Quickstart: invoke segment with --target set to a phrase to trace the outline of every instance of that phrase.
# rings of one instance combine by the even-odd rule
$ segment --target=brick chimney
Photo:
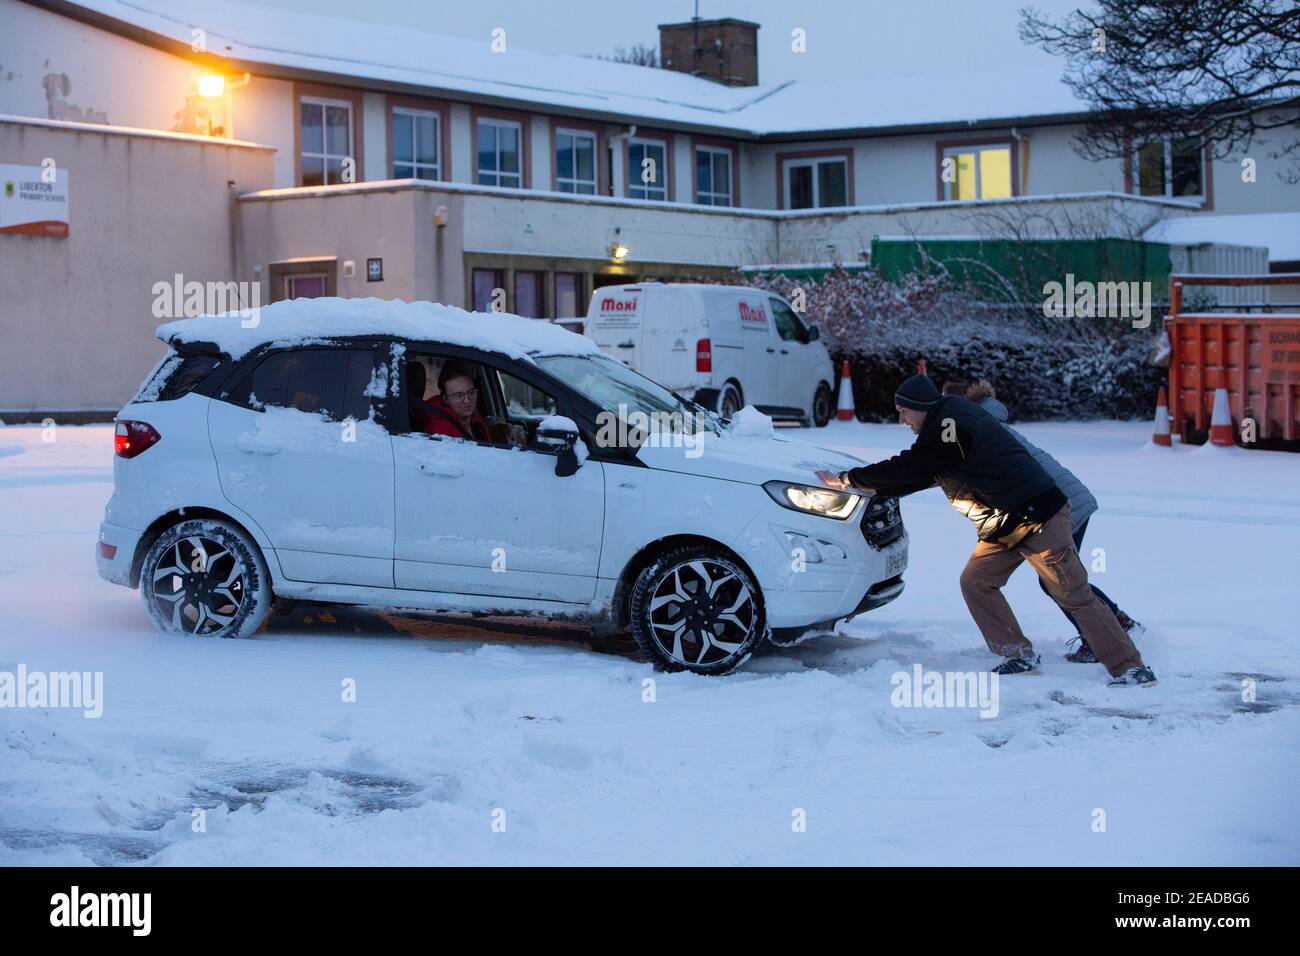
[[[708,20],[698,19],[680,23],[660,24],[660,60],[664,68],[703,77],[732,86],[752,86],[758,83],[757,23],[730,18]]]

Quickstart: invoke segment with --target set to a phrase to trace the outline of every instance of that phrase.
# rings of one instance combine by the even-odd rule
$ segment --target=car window
[[[507,373],[497,371],[508,417],[537,421],[556,414],[557,402],[550,395]]]
[[[557,413],[558,403],[554,396],[505,371],[467,359],[452,359],[432,353],[407,353],[405,369],[410,433],[463,438],[464,424],[449,428],[445,424],[451,414],[465,415],[464,408],[470,408],[479,425],[470,423],[469,427],[479,444],[534,447],[537,423]],[[451,396],[442,395],[436,381],[448,361],[454,361],[473,381],[476,393],[467,406],[457,410]],[[412,385],[420,379],[424,379],[426,399],[417,398]],[[478,440],[477,435],[485,426],[489,441]]]
[[[788,341],[808,342],[808,334],[806,328],[796,314],[781,300],[772,297],[770,302],[777,330],[781,339]]]
[[[235,386],[226,400],[258,410],[268,406],[293,408],[305,412],[323,415],[335,421],[351,418],[360,421],[371,417],[370,399],[366,393],[373,375],[373,352],[362,349],[307,349],[273,353],[265,358]]]
[[[163,359],[136,393],[133,402],[169,401],[179,399],[193,390],[221,365],[221,358],[213,356],[179,353],[172,351]]]

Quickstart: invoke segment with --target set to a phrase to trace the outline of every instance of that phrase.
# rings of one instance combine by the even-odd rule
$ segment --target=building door
[[[289,275],[285,277],[285,299],[322,297],[327,295],[327,276],[322,273],[307,273],[309,274]]]

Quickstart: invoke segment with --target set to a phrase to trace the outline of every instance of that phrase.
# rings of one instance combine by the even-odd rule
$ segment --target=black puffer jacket
[[[946,396],[930,410],[912,447],[884,461],[852,470],[847,474],[852,483],[891,496],[902,496],[938,484],[955,508],[974,522],[981,540],[1014,544],[1059,511],[1066,501],[1051,477],[1028,452],[993,416],[960,396]]]

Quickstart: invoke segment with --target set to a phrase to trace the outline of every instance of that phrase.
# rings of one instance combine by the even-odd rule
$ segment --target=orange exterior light
[[[221,97],[225,91],[225,78],[221,75],[203,75],[199,77],[198,88],[199,94],[204,97],[211,98]]]

